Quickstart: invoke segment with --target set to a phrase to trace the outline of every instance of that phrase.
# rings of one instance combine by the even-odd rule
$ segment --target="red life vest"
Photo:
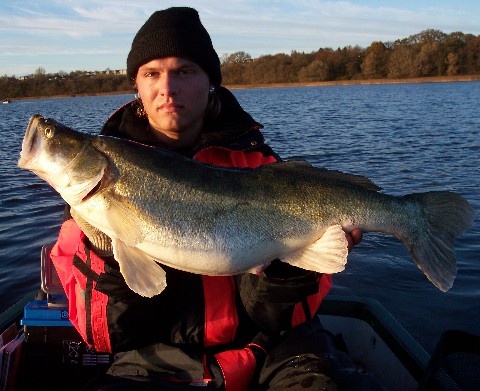
[[[108,296],[95,289],[99,275],[104,272],[105,262],[85,245],[85,235],[80,229],[74,220],[70,219],[64,222],[61,227],[57,241],[53,248],[50,255],[68,299],[69,319],[86,343],[100,352],[112,353],[107,322],[106,311]]]
[[[106,310],[109,297],[95,289],[98,278],[105,270],[105,262],[86,246],[86,237],[72,218],[62,224],[57,242],[51,252],[52,259],[69,301],[69,318],[87,344],[100,352],[112,352],[108,327]],[[238,317],[235,299],[235,280],[229,276],[216,277],[212,276],[202,276],[205,304],[204,347],[227,344],[234,340],[238,324]],[[250,345],[242,349],[230,350],[214,354],[222,372],[226,390],[231,391],[247,390],[256,365],[256,360]],[[200,151],[195,158],[206,163],[222,166],[245,168],[255,168],[261,165],[276,162],[276,157],[256,151],[240,151],[219,147],[209,147]],[[331,277],[323,274],[319,280],[319,291],[308,298],[308,310],[301,302],[296,305],[293,314],[292,325],[295,326],[309,319],[317,310],[323,298],[331,288]],[[205,369],[203,380],[209,381],[209,371]],[[258,345],[253,345],[261,349]]]

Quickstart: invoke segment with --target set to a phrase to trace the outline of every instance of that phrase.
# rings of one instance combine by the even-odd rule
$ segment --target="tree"
[[[466,36],[464,33],[460,32],[453,32],[446,36],[443,43],[446,48],[448,52],[457,53],[462,50],[462,49],[465,45],[466,41]]]
[[[366,79],[378,79],[383,78],[387,76],[387,72],[388,50],[385,45],[381,42],[373,42],[367,49],[366,53],[365,58],[361,66],[363,77]]]
[[[245,84],[245,73],[246,65],[252,61],[250,54],[240,51],[241,52],[236,52],[229,55],[224,55],[221,61],[222,75],[223,82],[226,84]]]
[[[459,73],[460,68],[458,62],[458,55],[454,53],[449,53],[447,56],[447,75],[451,76],[456,75]]]
[[[364,49],[357,45],[353,47],[349,46],[345,47],[334,52],[333,55],[330,73],[332,79],[347,79],[347,80],[359,78],[361,73],[361,65],[363,61],[365,53]]]
[[[323,60],[314,60],[314,61],[300,70],[298,76],[298,80],[301,82],[312,82],[323,81],[328,80],[329,74],[329,68],[327,63]]]
[[[465,58],[465,63],[463,72],[466,74],[480,74],[480,35],[478,36],[467,39],[465,46],[463,50],[463,54]]]
[[[391,51],[387,65],[388,74],[386,75],[390,78],[407,78],[416,76],[416,69],[414,64],[414,60],[415,56],[414,50],[411,46],[401,43],[399,43],[394,45]]]
[[[299,74],[300,70],[311,63],[314,59],[314,53],[306,53],[302,52],[292,51],[290,55],[291,66],[290,67],[290,82],[299,82]]]
[[[418,72],[418,76],[439,76],[444,74],[445,62],[445,58],[444,51],[439,42],[434,41],[430,41],[423,44],[420,51],[415,58],[414,64]]]
[[[35,76],[44,76],[46,75],[46,71],[45,68],[41,67],[38,67],[35,72],[34,75]]]
[[[277,53],[279,54],[262,56],[249,63],[245,70],[245,81],[249,84],[287,83],[291,81],[291,74],[292,62],[289,55],[282,53]]]
[[[224,65],[240,63],[247,63],[251,61],[252,61],[251,55],[243,51],[239,51],[231,54],[227,54],[222,57],[221,64]]]
[[[411,46],[420,45],[420,46],[426,43],[431,43],[435,42],[439,43],[443,43],[446,36],[446,34],[438,30],[431,29],[427,29],[417,34],[412,35],[405,39],[400,42]]]

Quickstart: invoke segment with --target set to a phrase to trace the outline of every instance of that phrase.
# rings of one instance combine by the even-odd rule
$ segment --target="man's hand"
[[[361,229],[357,228],[355,229],[354,229],[350,232],[345,232],[345,235],[348,242],[348,248],[349,252],[352,250],[353,246],[359,244],[361,241],[363,237],[363,232]]]

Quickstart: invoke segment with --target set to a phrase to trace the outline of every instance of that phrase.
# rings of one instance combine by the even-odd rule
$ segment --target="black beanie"
[[[199,65],[208,75],[212,84],[216,87],[220,86],[222,78],[219,57],[214,49],[209,35],[200,20],[198,13],[195,9],[186,7],[173,7],[168,9],[154,12],[137,33],[133,40],[130,52],[127,58],[127,74],[130,79],[134,79],[140,66],[154,59],[168,57],[179,57],[191,60]]]

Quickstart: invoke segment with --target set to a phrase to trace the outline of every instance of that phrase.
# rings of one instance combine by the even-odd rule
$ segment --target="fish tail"
[[[475,213],[470,204],[462,197],[455,193],[443,191],[435,191],[408,195],[404,198],[415,200],[421,204],[426,223],[424,227],[424,233],[416,238],[403,238],[404,242],[414,259],[417,265],[437,288],[444,292],[451,288],[456,275],[457,269],[454,251],[454,240],[472,225]]]

